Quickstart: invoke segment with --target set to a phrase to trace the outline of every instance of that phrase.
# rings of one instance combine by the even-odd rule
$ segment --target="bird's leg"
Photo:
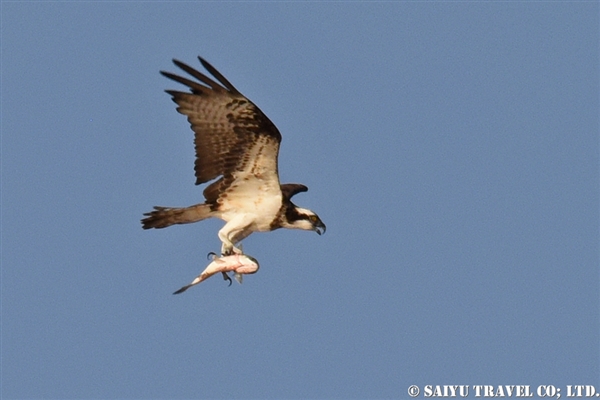
[[[242,221],[234,221],[226,224],[218,233],[219,238],[222,243],[221,252],[221,256],[224,257],[236,254],[243,254],[240,249],[236,248],[231,238],[235,237],[235,232],[245,225]],[[229,287],[232,283],[232,280],[226,272],[222,272],[223,278],[229,282]],[[242,225],[239,228],[238,225]]]
[[[222,251],[222,256],[227,256],[235,254],[233,253],[235,252],[231,249],[227,248],[225,244],[223,244]],[[227,286],[231,286],[232,282],[232,280],[226,272],[222,272],[223,278],[224,280],[229,281],[229,285]]]
[[[236,254],[243,254],[242,250],[237,248],[234,244],[239,242],[251,233],[251,231],[246,232],[245,230],[248,229],[252,221],[247,215],[242,215],[230,221],[218,232],[218,236],[222,243],[222,247],[221,251],[223,256],[226,256]]]
[[[233,254],[233,245],[228,243],[223,242],[221,252],[221,254],[224,258],[224,256],[228,256]],[[223,279],[230,282],[228,286],[231,286],[232,282],[232,280],[226,272],[222,272]]]

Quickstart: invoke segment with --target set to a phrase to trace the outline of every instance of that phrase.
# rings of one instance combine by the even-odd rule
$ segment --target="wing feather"
[[[308,191],[308,187],[302,184],[299,184],[289,183],[287,184],[282,184],[281,187],[282,194],[284,199],[288,201],[295,195],[301,192],[305,192]]]
[[[173,59],[173,63],[187,73],[201,82],[209,86],[213,90],[220,92],[224,92],[225,90],[223,87],[205,75],[184,63],[178,60]],[[231,86],[234,90],[233,89],[232,93],[239,94],[236,89]]]
[[[178,106],[177,111],[186,116],[195,134],[195,143],[196,157],[195,166],[196,184],[201,184],[217,178],[222,177],[207,187],[204,193],[208,201],[216,201],[218,194],[239,180],[259,179],[269,183],[273,187],[279,184],[277,169],[277,160],[281,136],[277,128],[259,108],[243,95],[210,64],[199,57],[201,63],[211,75],[218,80],[220,84],[193,68],[177,60],[173,60],[174,64],[200,82],[166,72],[160,71],[165,76],[188,87],[191,93],[174,90],[166,90]]]
[[[214,76],[217,80],[233,93],[240,94],[241,94],[227,79],[210,64],[207,61],[200,57],[198,57],[198,58],[201,63],[209,73]]]

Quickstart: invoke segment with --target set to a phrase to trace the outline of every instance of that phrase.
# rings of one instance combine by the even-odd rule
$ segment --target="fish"
[[[257,272],[259,268],[259,262],[254,258],[245,254],[235,254],[227,256],[223,256],[219,257],[213,253],[209,253],[213,256],[213,260],[200,275],[199,275],[189,284],[184,286],[172,294],[178,294],[182,293],[191,287],[198,284],[219,272],[223,273],[224,279],[229,280],[231,285],[231,280],[227,274],[227,272],[234,271],[236,281],[241,284],[243,280],[242,275],[253,274]]]

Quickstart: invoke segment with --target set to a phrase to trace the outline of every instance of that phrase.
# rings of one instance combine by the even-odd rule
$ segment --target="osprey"
[[[280,184],[278,173],[278,157],[281,135],[275,126],[259,108],[237,90],[227,79],[205,60],[198,56],[202,65],[219,83],[189,66],[175,59],[173,63],[198,81],[161,71],[162,75],[190,88],[190,93],[173,90],[166,90],[178,106],[177,111],[186,116],[195,134],[195,166],[196,186],[217,179],[204,189],[205,202],[184,208],[156,207],[142,219],[143,229],[163,228],[176,224],[187,224],[213,217],[219,218],[227,222],[217,234],[222,243],[221,254],[226,255],[243,253],[236,245],[253,232],[270,231],[281,228],[312,230],[321,235],[327,228],[313,211],[296,206],[291,200],[294,195],[309,190],[305,185],[292,183]]]

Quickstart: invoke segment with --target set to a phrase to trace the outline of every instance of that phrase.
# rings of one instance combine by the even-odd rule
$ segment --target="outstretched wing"
[[[290,201],[291,197],[301,192],[305,192],[308,191],[308,187],[302,184],[299,184],[289,183],[287,184],[282,184],[281,187],[282,194],[284,201],[285,202],[286,202]]]
[[[195,135],[195,145],[196,157],[195,166],[196,184],[202,184],[218,177],[222,178],[208,186],[204,192],[207,202],[216,201],[219,194],[238,180],[248,181],[254,179],[270,182],[270,187],[278,187],[279,183],[277,164],[277,160],[281,135],[275,126],[257,106],[244,96],[225,78],[218,71],[202,58],[198,57],[202,65],[219,83],[189,66],[177,60],[173,60],[174,64],[193,77],[196,81],[167,72],[161,71],[164,76],[189,87],[190,93],[172,90],[166,90],[178,106],[177,111],[187,116]]]

